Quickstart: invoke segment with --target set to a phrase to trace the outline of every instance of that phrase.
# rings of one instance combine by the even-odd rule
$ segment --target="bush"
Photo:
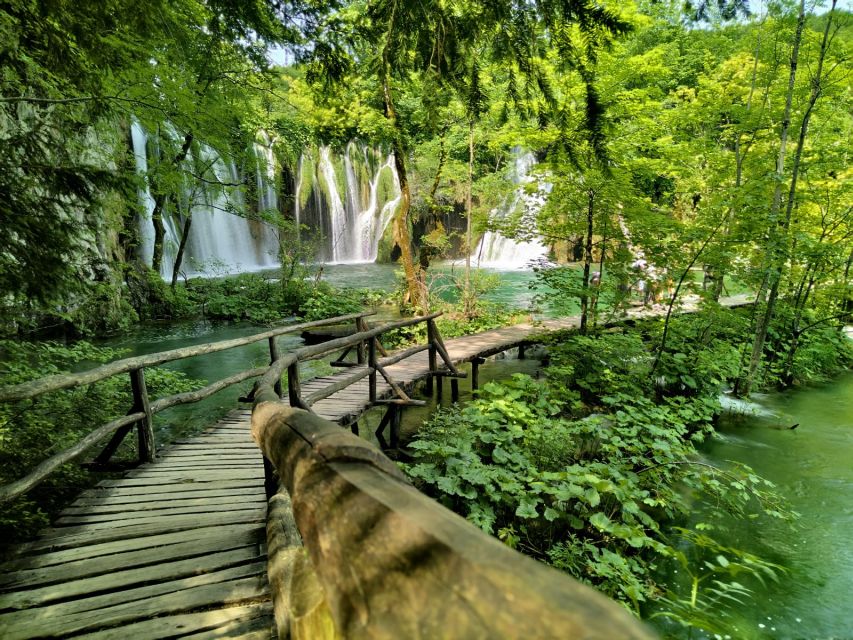
[[[722,470],[700,461],[695,446],[711,433],[711,421],[718,407],[714,384],[685,386],[686,393],[671,391],[659,398],[657,383],[649,377],[652,359],[648,344],[635,333],[616,333],[597,336],[564,336],[551,342],[551,361],[540,380],[518,373],[502,384],[488,383],[470,405],[442,410],[429,421],[410,445],[414,460],[406,470],[424,491],[514,548],[559,568],[622,602],[637,614],[666,594],[669,616],[687,625],[711,628],[700,605],[685,608],[680,585],[659,584],[657,566],[665,562],[681,562],[689,545],[700,550],[692,555],[706,559],[702,552],[712,548],[718,557],[714,577],[728,589],[738,572],[760,576],[774,567],[736,549],[725,549],[707,535],[718,515],[792,517],[768,484],[744,465],[733,464]],[[699,500],[706,504],[706,519],[693,531],[677,527],[696,507]],[[704,564],[688,566],[699,575]],[[686,355],[694,362],[704,362],[693,353]]]

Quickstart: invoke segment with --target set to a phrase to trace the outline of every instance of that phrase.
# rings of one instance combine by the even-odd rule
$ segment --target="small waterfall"
[[[258,136],[263,140],[254,144],[254,153],[258,160],[256,168],[256,181],[258,197],[258,207],[260,212],[276,212],[278,208],[278,195],[276,175],[277,165],[273,149],[273,142],[265,132],[261,131]]]
[[[148,151],[149,139],[145,130],[137,120],[133,119],[131,125],[131,135],[136,171],[143,177],[144,185],[137,191],[142,208],[137,218],[140,242],[137,251],[140,258],[148,265],[152,263],[154,247],[155,234],[152,217],[155,207],[155,199],[151,193],[148,176]],[[174,220],[167,209],[163,212],[162,218],[164,227],[163,252],[163,276],[171,275],[171,270],[174,263],[180,236]],[[156,141],[154,141],[155,148],[156,152]]]
[[[188,179],[176,201],[172,199],[163,216],[165,232],[161,273],[165,280],[171,278],[182,229],[187,215],[192,215],[192,224],[180,272],[187,276],[211,276],[273,268],[278,265],[278,238],[274,226],[237,215],[230,211],[247,211],[243,190],[239,188],[210,186],[204,182]],[[142,209],[139,219],[140,238],[139,257],[151,266],[153,252],[154,230],[151,218],[155,203],[148,182],[148,136],[141,124],[134,120],[131,127],[131,136],[137,172],[145,177],[145,186],[138,192]],[[276,164],[268,138],[262,137],[264,143],[256,144],[255,151],[261,161],[257,170],[258,192],[258,211],[276,210],[278,205],[275,176]],[[188,167],[202,166],[224,185],[241,184],[241,179],[235,163],[225,161],[218,152],[202,144],[197,159],[191,153],[185,161]],[[170,126],[164,126],[167,134],[176,139],[181,138]]]
[[[352,243],[351,239],[355,232],[354,225],[347,217],[347,211],[338,192],[337,179],[334,165],[331,158],[331,149],[324,145],[320,150],[319,168],[325,183],[329,218],[331,223],[331,263],[345,262],[347,257],[347,249]]]
[[[513,183],[519,185],[503,205],[490,213],[490,220],[499,221],[515,214],[521,206],[520,223],[525,229],[536,229],[536,219],[546,201],[552,185],[542,181],[537,181],[537,189],[530,194],[525,185],[532,183],[536,178],[529,175],[530,169],[537,163],[534,154],[530,152],[522,153],[516,149],[516,157],[511,176]],[[527,241],[519,241],[508,238],[497,231],[486,231],[472,256],[472,260],[477,266],[508,270],[526,269],[531,262],[547,256],[548,248],[537,238]]]
[[[341,159],[336,158],[328,146],[320,146],[315,160],[313,154],[305,152],[300,159],[295,190],[295,221],[309,227],[310,233],[321,236],[321,244],[317,256],[318,260],[333,263],[362,263],[375,261],[382,236],[400,202],[400,188],[393,155],[382,156],[373,149],[350,142]]]

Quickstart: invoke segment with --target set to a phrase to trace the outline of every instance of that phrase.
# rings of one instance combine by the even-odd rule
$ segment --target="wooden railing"
[[[269,385],[260,385],[252,417],[253,435],[280,479],[282,488],[270,501],[267,530],[268,571],[279,638],[321,640],[332,638],[523,638],[648,639],[655,635],[616,603],[562,573],[519,554],[417,491],[391,460],[370,443],[313,414],[281,403]]]
[[[129,374],[134,401],[127,415],[95,428],[74,445],[43,461],[25,477],[0,487],[0,503],[12,500],[34,487],[62,465],[77,459],[112,433],[112,438],[95,460],[99,463],[107,462],[133,427],[137,426],[139,461],[150,462],[156,457],[152,418],[156,413],[175,406],[199,401],[234,384],[270,373],[267,367],[249,369],[215,382],[195,391],[178,394],[152,401],[148,396],[144,372],[146,368],[195,356],[223,351],[267,340],[269,344],[270,360],[273,365],[282,361],[276,340],[280,336],[313,328],[354,321],[356,334],[364,333],[367,328],[365,317],[372,313],[358,313],[328,319],[279,327],[246,337],[181,348],[153,354],[119,360],[84,372],[53,375],[23,383],[0,388],[0,402],[12,402],[31,399],[50,392],[82,386],[125,373]],[[280,378],[271,381],[274,387],[280,388]]]

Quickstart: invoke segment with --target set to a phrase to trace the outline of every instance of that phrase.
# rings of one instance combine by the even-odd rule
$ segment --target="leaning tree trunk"
[[[788,222],[780,218],[782,199],[782,179],[785,169],[785,161],[788,133],[790,126],[793,99],[800,45],[805,21],[805,0],[801,0],[791,57],[789,79],[784,112],[780,134],[780,146],[776,164],[776,181],[770,215],[770,245],[768,249],[769,262],[767,268],[769,276],[770,288],[764,313],[760,315],[756,324],[751,355],[747,371],[738,383],[737,390],[738,395],[745,396],[749,395],[763,354],[765,341],[770,323],[774,315],[786,252]],[[792,179],[792,188],[796,184]]]
[[[473,211],[472,200],[473,173],[474,155],[474,122],[472,118],[469,122],[469,151],[468,174],[466,200],[466,242],[465,247],[466,255],[464,292],[463,296],[464,304],[463,304],[466,317],[472,317],[474,305],[474,295],[471,289],[471,263],[472,241],[472,215]]]
[[[179,245],[174,264],[171,281],[171,289],[175,288],[179,277],[183,259],[191,228],[192,220],[192,212],[190,209],[187,213],[183,227]]]
[[[158,275],[161,271],[163,254],[163,247],[165,236],[165,227],[163,221],[163,215],[169,199],[168,191],[164,190],[159,190],[155,197],[155,202],[151,217],[154,228],[154,239],[152,261],[152,268]],[[193,132],[187,132],[184,137],[184,141],[179,151],[172,161],[172,165],[176,167],[185,160],[187,156],[194,137]]]
[[[400,250],[400,260],[405,274],[409,303],[415,311],[426,311],[427,302],[419,269],[415,266],[411,235],[409,229],[409,212],[411,204],[411,193],[407,173],[404,147],[393,96],[389,45],[387,41],[382,51],[381,77],[384,105],[384,112],[393,132],[392,147],[401,190],[400,203],[392,221],[392,230],[393,240]],[[388,33],[389,39],[395,28],[396,4],[389,20]]]

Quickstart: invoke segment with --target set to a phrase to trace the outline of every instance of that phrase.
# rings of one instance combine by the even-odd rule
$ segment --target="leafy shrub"
[[[659,398],[658,385],[649,375],[653,359],[647,344],[636,333],[559,337],[550,344],[550,362],[541,381],[519,373],[501,384],[487,383],[473,403],[438,412],[409,445],[414,457],[406,471],[426,492],[514,548],[566,571],[639,612],[666,593],[670,603],[678,602],[681,585],[659,585],[657,566],[682,560],[685,544],[714,546],[696,533],[675,527],[702,501],[707,505],[707,521],[723,515],[791,517],[768,483],[744,465],[733,464],[724,470],[701,462],[694,446],[711,432],[710,422],[718,408],[713,384],[686,386],[683,395],[671,391]],[[701,603],[693,599],[694,617],[688,609],[668,611],[679,621],[704,628]],[[744,553],[716,550],[729,566],[747,566]],[[757,560],[742,571],[761,575],[766,565]],[[703,582],[703,588],[729,588],[718,574],[725,587]]]
[[[368,289],[354,289],[348,288],[336,289],[322,282],[316,285],[301,304],[299,310],[301,315],[307,320],[317,320],[359,312],[370,306],[377,304],[381,298],[381,294]]]

